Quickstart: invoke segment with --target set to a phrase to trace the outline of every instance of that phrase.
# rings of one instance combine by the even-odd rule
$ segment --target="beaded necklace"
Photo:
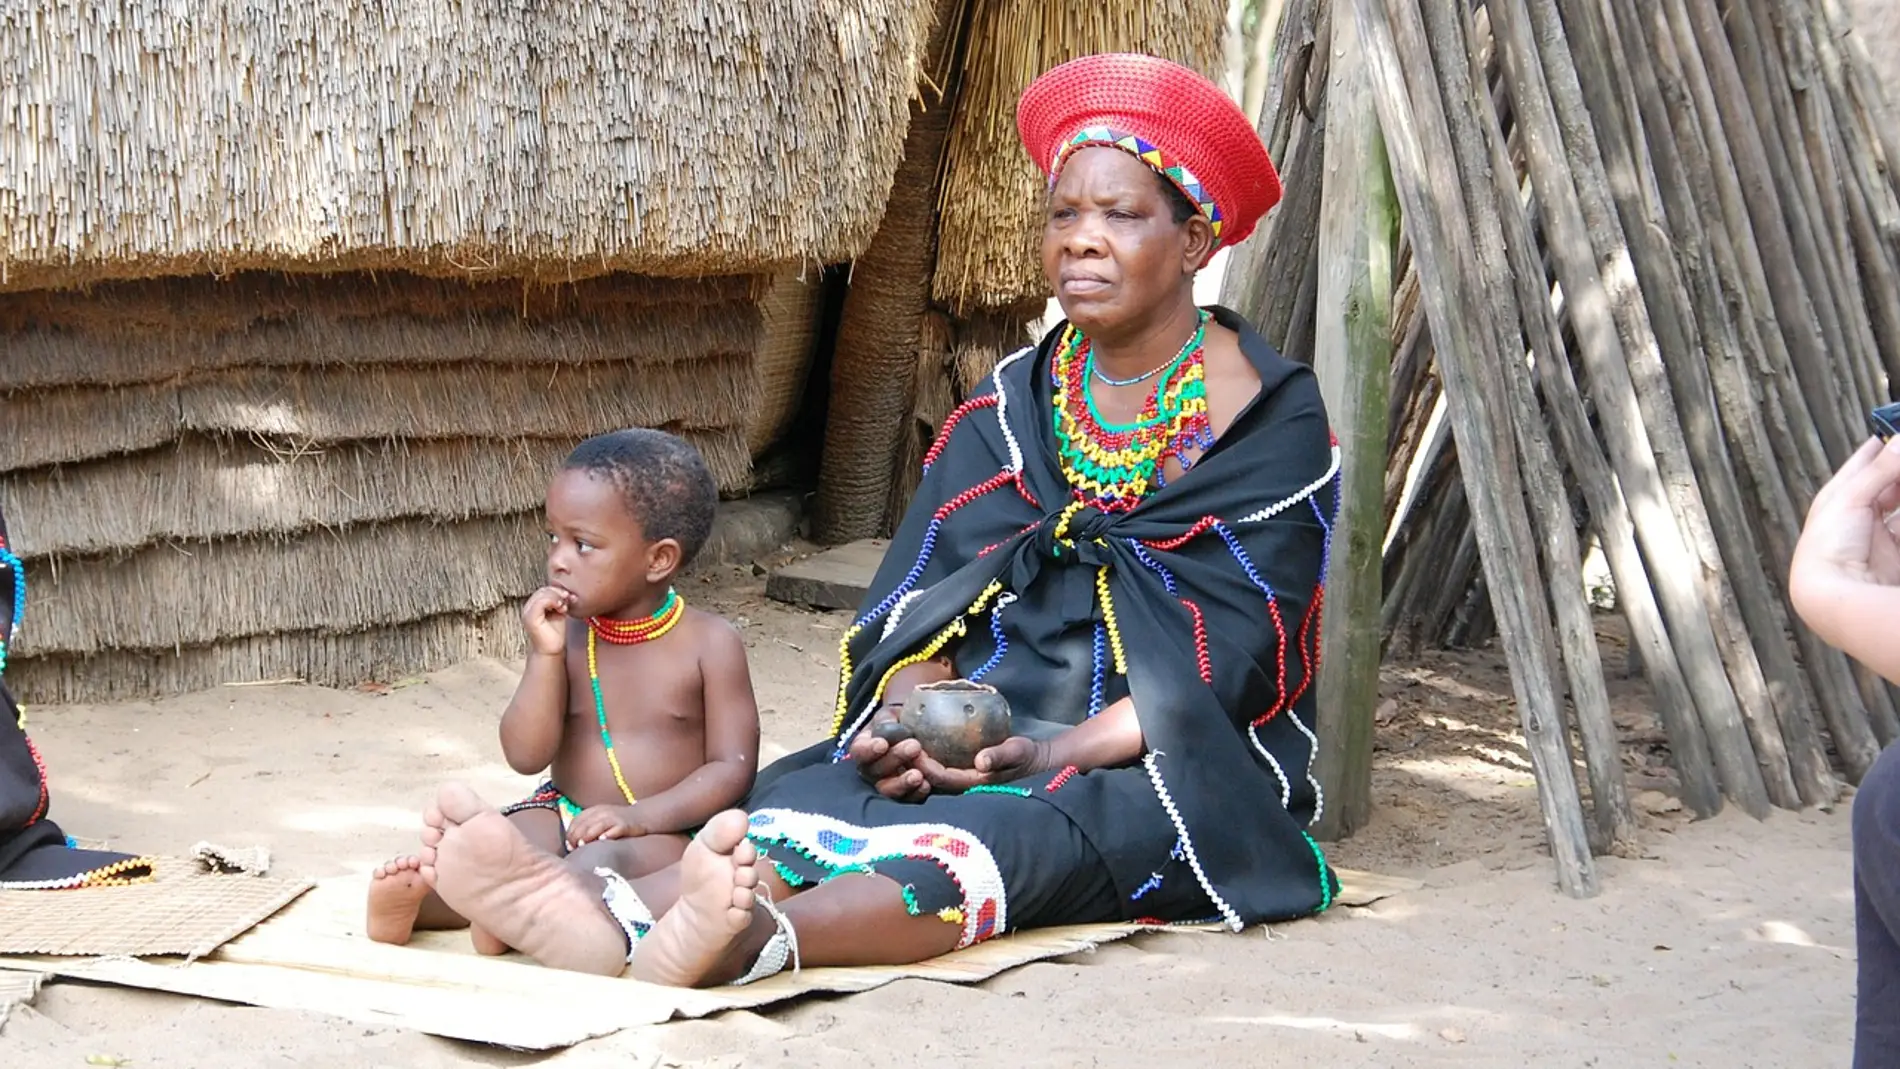
[[[1208,421],[1205,391],[1204,348],[1208,312],[1200,311],[1195,331],[1173,360],[1148,375],[1159,377],[1135,420],[1121,425],[1102,417],[1091,392],[1093,378],[1116,383],[1096,370],[1092,342],[1073,326],[1067,328],[1052,364],[1056,426],[1061,464],[1077,499],[1106,511],[1126,511],[1135,507],[1152,489],[1165,485],[1163,462],[1173,456],[1184,470],[1191,466],[1190,451],[1211,448],[1214,438]]]
[[[675,589],[669,589],[666,599],[654,613],[643,619],[626,621],[590,616],[587,652],[588,670],[599,730],[613,775],[628,804],[635,804],[636,799],[623,774],[609,728],[597,662],[596,636],[616,645],[635,645],[657,640],[671,630],[683,616],[685,604]]]

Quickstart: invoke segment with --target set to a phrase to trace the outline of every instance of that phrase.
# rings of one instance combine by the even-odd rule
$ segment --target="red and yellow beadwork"
[[[616,620],[600,617],[590,617],[587,653],[588,673],[602,741],[614,778],[628,804],[635,804],[636,798],[624,776],[609,729],[597,661],[597,637],[617,645],[635,645],[656,640],[670,631],[681,619],[685,610],[685,603],[675,590],[669,590],[666,600],[651,616],[637,620]]]
[[[1208,313],[1201,311],[1195,332],[1174,359],[1163,367],[1135,422],[1120,425],[1105,419],[1095,407],[1090,381],[1098,376],[1091,341],[1072,325],[1066,330],[1050,367],[1054,389],[1055,426],[1062,468],[1078,500],[1105,511],[1130,511],[1166,479],[1161,465],[1171,456],[1185,469],[1192,463],[1191,454],[1213,445],[1205,394],[1204,347]]]

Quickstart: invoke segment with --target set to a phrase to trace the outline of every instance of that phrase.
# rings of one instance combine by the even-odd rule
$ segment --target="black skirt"
[[[1148,878],[1139,885],[1119,889],[1103,853],[1062,807],[1065,789],[1081,778],[1072,773],[1041,774],[1008,785],[981,788],[959,795],[932,795],[920,803],[897,802],[879,795],[848,761],[819,763],[770,779],[749,800],[752,840],[788,884],[800,889],[854,873],[882,874],[900,885],[912,915],[933,915],[962,927],[961,947],[1016,929],[1137,919],[1171,922],[1211,920],[1217,914],[1180,851],[1172,824],[1151,792],[1148,805],[1125,808],[1109,850],[1153,858]],[[1145,777],[1139,768],[1092,772],[1092,777]]]

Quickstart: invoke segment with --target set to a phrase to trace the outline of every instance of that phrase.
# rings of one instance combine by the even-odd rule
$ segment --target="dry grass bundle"
[[[1045,302],[1037,300],[1023,303],[1014,307],[977,312],[960,323],[952,358],[959,398],[966,398],[989,376],[1001,359],[1039,340],[1028,329],[1045,311]]]
[[[116,560],[94,559],[76,568],[38,560],[27,565],[35,596],[33,626],[21,633],[17,652],[23,660],[49,654],[136,650],[171,650],[240,637],[302,631],[353,632],[448,614],[483,612],[527,595],[543,580],[544,540],[538,511],[452,523],[409,520],[316,532],[290,540],[252,538],[149,546]]]
[[[761,320],[760,339],[753,364],[757,375],[757,398],[747,411],[746,434],[748,450],[755,458],[781,438],[798,415],[811,369],[823,305],[824,287],[814,272],[809,278],[791,272],[774,279],[756,310]]]
[[[952,326],[946,315],[934,310],[924,317],[915,361],[913,403],[898,436],[896,463],[886,512],[894,524],[904,513],[921,482],[923,458],[945,420],[958,403],[953,375]]]
[[[575,364],[602,361],[667,362],[716,351],[751,352],[759,343],[758,280],[743,276],[698,283],[617,275],[570,286],[542,287],[510,283],[473,284],[403,275],[292,276],[255,274],[228,281],[205,277],[104,284],[85,292],[51,291],[0,294],[0,342],[8,353],[0,365],[0,392],[68,385],[108,386],[170,381],[194,372],[246,366],[414,364],[465,361]]]
[[[850,259],[871,240],[898,161],[930,6],[904,0],[796,0],[776,5],[544,5],[436,0],[366,10],[328,0],[302,4],[207,0],[186,6],[17,5],[0,14],[0,83],[8,87],[0,154],[0,287],[26,289],[121,278],[243,270],[401,268],[437,275],[568,279],[620,269],[672,275],[732,273],[770,263]]]
[[[1068,59],[1104,51],[1145,51],[1215,75],[1224,59],[1220,45],[1226,5],[1218,0],[1153,0],[1140,4],[1105,4],[1098,0],[992,0],[978,5],[971,26],[962,89],[949,139],[949,164],[941,195],[941,238],[933,287],[934,298],[961,314],[975,307],[994,307],[1048,295],[1036,252],[1045,184],[1019,143],[1015,119],[1018,98],[1036,76]]]
[[[748,402],[749,355],[732,353],[672,364],[466,364],[441,367],[238,369],[205,374],[175,384],[31,391],[0,399],[0,423],[14,432],[0,438],[0,471],[83,460],[155,448],[185,431],[273,438],[291,452],[342,441],[398,438],[575,437],[628,426],[710,429],[741,425]],[[727,486],[743,486],[731,469],[717,473]]]
[[[936,182],[947,140],[957,83],[937,85],[938,93],[925,93],[911,121],[895,186],[874,240],[853,268],[852,282],[841,313],[832,361],[828,415],[815,518],[816,535],[823,541],[844,542],[883,534],[889,525],[885,510],[892,489],[892,458],[913,399],[920,322],[928,307],[936,237]],[[964,20],[964,0],[930,0],[938,12],[928,47],[933,69],[954,54]]]
[[[342,634],[309,632],[254,636],[179,650],[118,652],[107,662],[82,655],[64,654],[33,657],[9,666],[8,683],[29,703],[101,702],[145,699],[231,684],[295,679],[319,686],[350,687],[367,680],[389,681],[442,668],[480,655],[512,660],[524,652],[517,608],[508,605],[483,613],[442,615],[409,623]]]
[[[539,509],[549,479],[578,437],[357,442],[294,453],[272,451],[255,444],[188,435],[174,445],[148,452],[87,463],[30,470],[0,480],[0,508],[9,518],[16,549],[26,558],[80,556],[132,549],[154,542],[196,542],[245,535],[287,536],[318,527],[333,528],[407,518],[453,521]],[[682,434],[731,479],[742,473],[731,431],[687,431]]]

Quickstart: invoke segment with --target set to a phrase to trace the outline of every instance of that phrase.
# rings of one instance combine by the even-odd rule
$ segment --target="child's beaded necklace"
[[[1204,344],[1209,312],[1199,311],[1196,330],[1172,361],[1145,375],[1127,380],[1113,380],[1096,369],[1092,342],[1072,325],[1066,330],[1051,366],[1057,434],[1062,466],[1077,499],[1106,511],[1126,511],[1138,505],[1154,487],[1165,485],[1163,462],[1172,455],[1184,470],[1192,464],[1188,450],[1210,448],[1214,440],[1207,413],[1204,370]],[[1092,396],[1093,379],[1099,378],[1112,385],[1134,384],[1153,376],[1159,376],[1134,423],[1114,424],[1101,415]]]
[[[597,636],[615,645],[636,645],[656,640],[671,630],[683,616],[686,605],[675,589],[670,589],[660,608],[646,618],[627,621],[590,616],[587,652],[589,677],[600,733],[615,780],[629,805],[637,801],[623,774],[609,729],[597,663]]]

